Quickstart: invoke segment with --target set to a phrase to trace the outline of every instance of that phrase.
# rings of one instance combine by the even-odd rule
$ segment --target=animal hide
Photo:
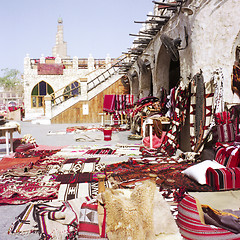
[[[163,234],[171,234],[169,235],[179,234],[177,226],[170,211],[170,208],[157,189],[155,183],[146,180],[144,183],[136,187],[132,190],[118,190],[108,189],[103,193],[102,197],[105,204],[107,219],[106,217],[107,229],[106,229],[109,240],[117,240],[121,239],[132,240],[150,240],[159,239],[159,236]]]

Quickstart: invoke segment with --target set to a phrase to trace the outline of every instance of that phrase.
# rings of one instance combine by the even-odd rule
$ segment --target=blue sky
[[[64,29],[64,39],[67,43],[68,55],[71,57],[87,58],[90,53],[96,58],[105,58],[108,53],[113,57],[118,57],[130,47],[135,37],[129,36],[130,33],[136,33],[141,29],[141,25],[133,21],[145,21],[148,13],[153,11],[154,5],[151,0],[41,0],[37,1],[31,0],[0,0],[0,29],[1,33],[0,42],[0,69],[6,68],[13,69],[17,69],[23,73],[23,61],[27,53],[33,58],[40,58],[42,53],[45,56],[52,56],[52,48],[55,44],[55,40],[57,29],[57,19],[62,16]]]

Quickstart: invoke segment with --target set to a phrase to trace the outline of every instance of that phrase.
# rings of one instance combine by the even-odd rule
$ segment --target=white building
[[[55,102],[54,98],[61,96],[61,99],[67,99],[73,95],[78,95],[78,101],[89,101],[94,95],[99,93],[96,89],[94,94],[88,94],[87,83],[103,72],[112,65],[113,61],[108,54],[105,59],[94,59],[90,53],[89,58],[80,58],[76,57],[70,58],[67,54],[67,44],[63,39],[63,22],[61,18],[59,18],[56,37],[56,43],[52,50],[52,57],[44,57],[44,54],[38,59],[32,59],[28,54],[24,59],[24,94],[25,116],[26,119],[35,119],[46,115],[44,97],[47,95],[51,95],[52,103]],[[58,113],[77,102],[72,101],[69,106],[64,106]],[[53,115],[48,113],[48,117],[53,117]],[[107,83],[105,87],[106,89],[109,85]],[[111,83],[112,85],[116,79]]]

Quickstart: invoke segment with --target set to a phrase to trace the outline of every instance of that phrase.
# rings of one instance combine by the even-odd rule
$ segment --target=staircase
[[[100,68],[93,70],[95,71],[89,72],[86,76],[85,81],[76,81],[58,90],[51,94],[51,119],[75,104],[80,101],[89,101],[118,80],[125,74],[119,71],[121,67],[122,67],[124,63],[128,62],[128,55],[123,55],[118,58],[111,64],[106,64]]]

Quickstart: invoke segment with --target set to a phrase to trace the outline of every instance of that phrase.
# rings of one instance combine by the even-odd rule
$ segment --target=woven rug
[[[87,200],[84,198],[63,202],[59,201],[55,201],[43,203],[33,203],[29,204],[23,212],[18,216],[16,221],[13,223],[9,229],[9,234],[28,234],[34,232],[38,232],[40,235],[40,239],[75,239],[73,238],[69,238],[70,236],[75,237],[77,236],[77,229],[79,220],[81,205]]]
[[[32,177],[10,177],[12,176],[4,177],[2,174],[0,177],[0,204],[22,204],[27,203],[31,201],[44,200],[50,200],[58,197],[57,196],[58,190],[60,183],[56,182],[46,182],[42,181],[44,176]]]
[[[54,180],[57,181],[62,182],[60,186],[58,196],[58,200],[65,201],[76,198],[85,197],[95,198],[98,193],[98,184],[96,175],[93,175],[94,172],[103,172],[105,165],[99,164],[100,158],[83,158],[75,159],[70,159],[66,160],[59,169],[57,178]]]
[[[98,211],[97,213],[98,204],[95,200],[91,200],[84,198],[67,201],[55,201],[43,203],[31,203],[25,208],[23,212],[16,217],[16,221],[12,223],[9,229],[8,234],[12,234],[17,235],[19,234],[24,235],[32,233],[39,233],[41,239],[98,239],[107,240],[106,235],[106,225],[104,224],[105,219],[102,226],[102,232],[101,237],[99,233],[98,216]]]
[[[185,175],[180,172],[192,165],[188,163],[178,163],[172,164],[168,163],[156,164],[142,164],[137,162],[133,160],[133,161],[119,163],[107,165],[105,170],[107,177],[112,185],[114,185],[120,188],[132,188],[136,182],[143,180],[148,179],[150,173],[154,173],[158,175],[157,181],[157,185],[165,189],[171,189],[184,188],[188,191],[212,191],[212,188],[206,185],[200,185],[195,181],[189,178]]]
[[[100,160],[100,158],[73,158],[66,160],[60,167],[58,171],[59,174],[63,173],[67,174],[65,173],[88,172],[92,172],[96,171],[96,168],[98,171],[98,164]]]

